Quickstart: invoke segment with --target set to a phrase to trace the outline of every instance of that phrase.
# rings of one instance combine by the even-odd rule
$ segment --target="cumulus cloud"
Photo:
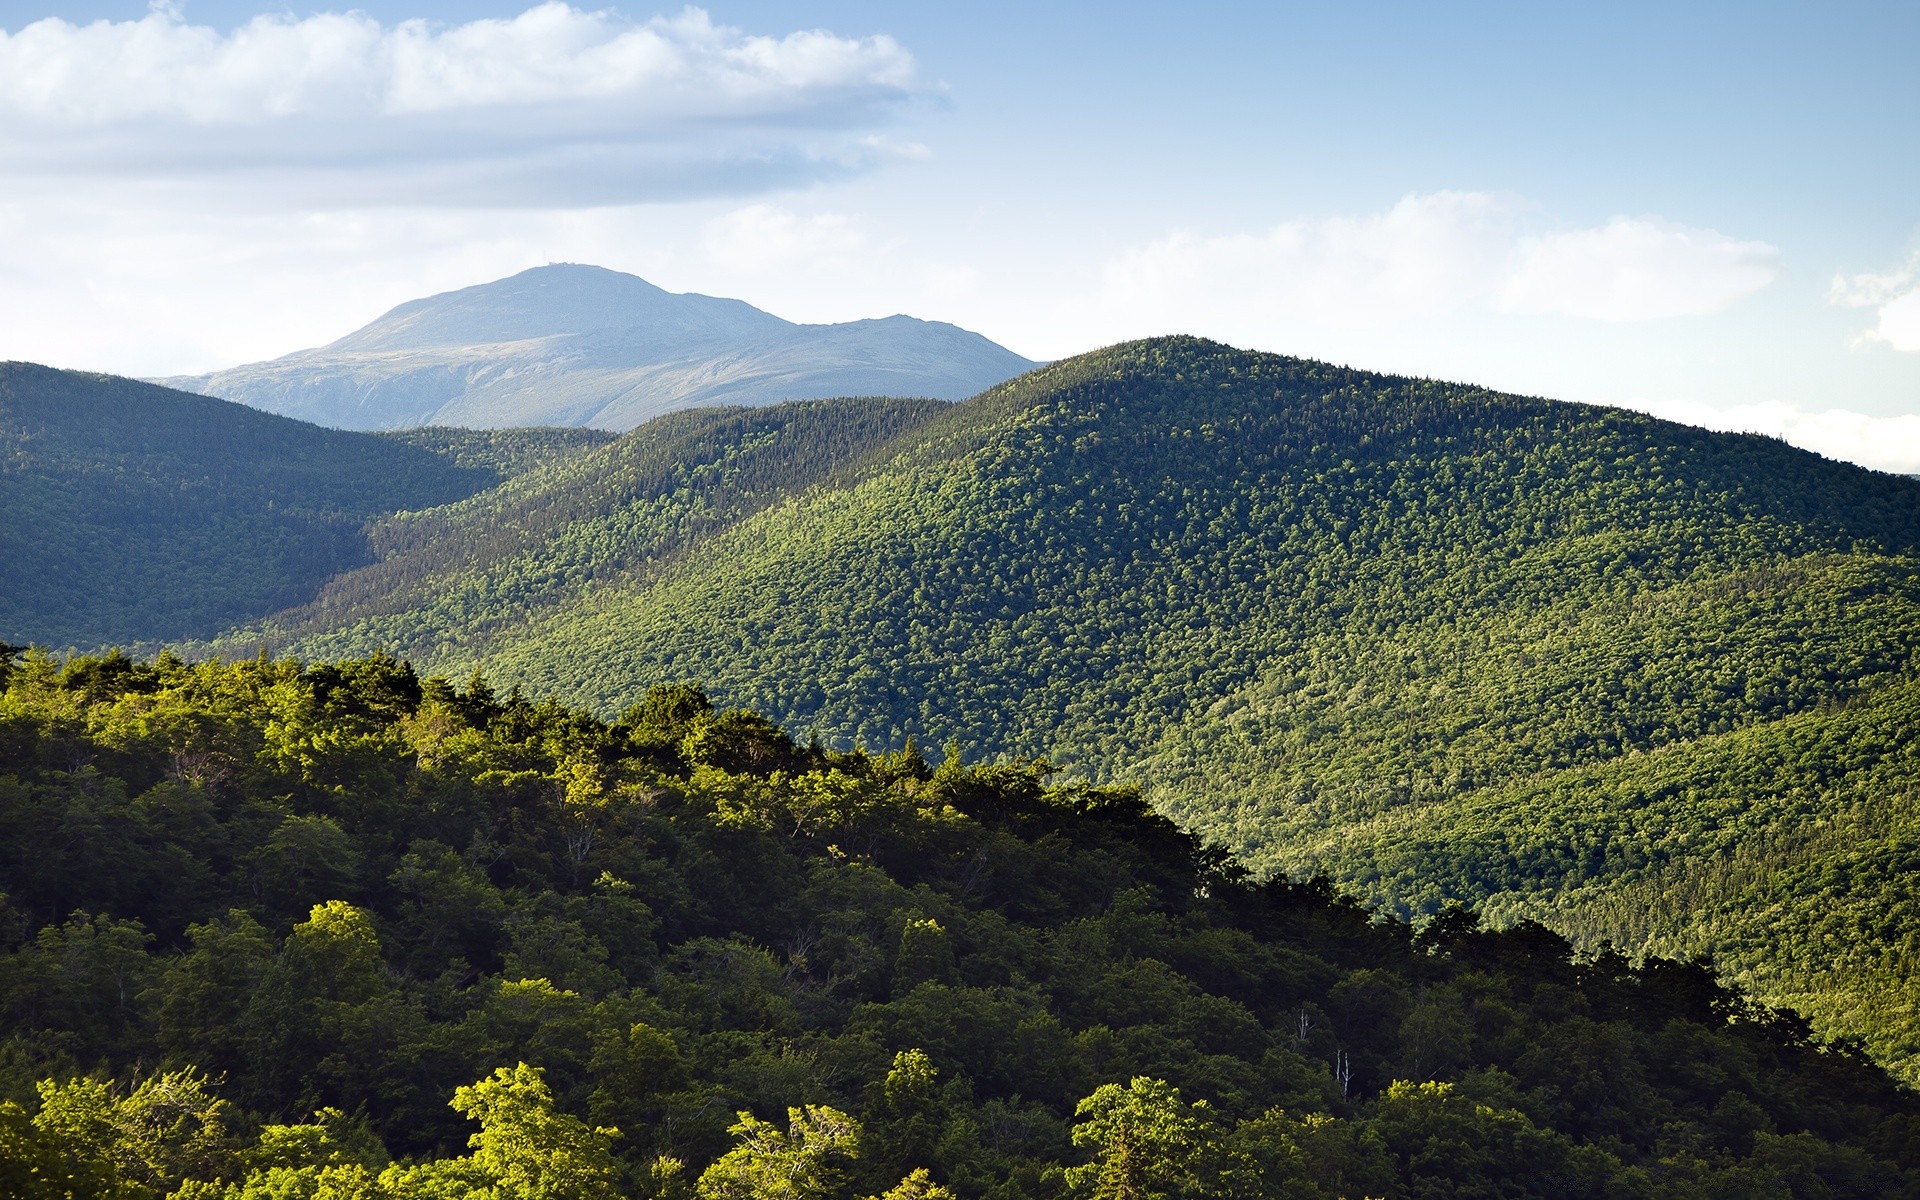
[[[1599,227],[1535,234],[1527,232],[1532,209],[1517,199],[1487,193],[1445,192],[1407,197],[1377,214],[1288,221],[1262,233],[1205,237],[1182,231],[1118,255],[1106,269],[1104,304],[1146,320],[1159,313],[1166,328],[1191,327],[1197,313],[1210,325],[1262,345],[1289,327],[1358,328],[1487,308],[1513,314],[1557,314],[1617,323],[1711,314],[1770,283],[1778,271],[1775,247],[1656,218],[1616,218]]]
[[[1712,230],[1691,228],[1656,218],[1615,218],[1602,227],[1554,233],[1526,239],[1518,247],[1518,263],[1500,291],[1500,305],[1509,312],[1554,313],[1607,321],[1632,321],[1713,314],[1769,284],[1778,274],[1778,249],[1763,242],[1737,240]]]
[[[427,203],[602,203],[733,193],[852,171],[916,150],[874,136],[873,128],[921,91],[912,54],[886,35],[852,38],[815,30],[761,37],[715,22],[700,8],[640,23],[554,0],[510,18],[448,26],[417,19],[388,26],[360,12],[260,16],[227,33],[188,23],[174,7],[158,6],[141,20],[78,25],[53,17],[0,36],[0,163],[12,176],[169,178],[256,173],[305,193],[317,183],[343,197],[363,188],[371,200]]]
[[[1903,267],[1887,273],[1835,277],[1828,297],[1832,303],[1853,307],[1873,307],[1878,309],[1876,326],[1862,333],[1855,344],[1884,343],[1902,352],[1920,352],[1920,254]]]
[[[1205,310],[1227,297],[1234,305],[1275,318],[1364,322],[1429,315],[1449,310],[1487,289],[1496,278],[1517,203],[1486,193],[1443,192],[1404,198],[1384,213],[1286,222],[1262,233],[1204,237],[1182,230],[1152,244],[1127,251],[1108,266],[1105,275],[1110,303]]]
[[[1624,406],[1672,420],[1719,431],[1759,433],[1781,438],[1791,444],[1833,458],[1885,471],[1910,474],[1920,473],[1920,415],[1875,416],[1836,408],[1811,413],[1780,402],[1715,407],[1707,404],[1629,400]]]

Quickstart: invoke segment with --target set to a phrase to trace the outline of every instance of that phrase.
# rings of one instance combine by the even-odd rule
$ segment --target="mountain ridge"
[[[519,470],[600,439],[576,431],[531,430],[494,434],[442,430],[383,436],[322,428],[226,401],[131,380],[22,363],[0,363],[0,567],[0,639],[86,647],[200,637],[302,600],[325,580],[366,560],[365,522],[396,510],[433,507],[483,491]]]
[[[371,429],[440,424],[490,428],[530,425],[588,426],[624,431],[666,411],[723,404],[753,405],[854,395],[900,395],[958,401],[1035,364],[957,326],[899,315],[837,324],[809,325],[790,322],[737,300],[668,292],[635,276],[580,264],[550,264],[508,278],[405,302],[367,325],[324,346],[214,373],[160,381],[331,426]]]

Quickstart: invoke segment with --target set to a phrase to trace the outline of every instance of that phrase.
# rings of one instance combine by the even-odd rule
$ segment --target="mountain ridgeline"
[[[1920,908],[1906,887],[1916,833],[1915,657],[1920,637],[1920,483],[1828,461],[1765,438],[1710,433],[1623,411],[1563,404],[1169,339],[1117,347],[1039,370],[913,425],[828,478],[798,473],[778,504],[753,502],[687,541],[666,510],[636,509],[623,539],[677,548],[639,573],[552,588],[559,601],[525,621],[473,571],[475,612],[407,626],[415,607],[328,627],[252,625],[231,643],[328,656],[392,647],[437,670],[470,671],[615,713],[652,683],[685,679],[841,745],[958,744],[966,753],[1043,753],[1091,777],[1138,780],[1161,809],[1264,870],[1327,874],[1404,914],[1466,899],[1507,920],[1534,915],[1590,944],[1710,954],[1746,986],[1809,1012],[1824,1032],[1864,1037],[1883,1061],[1913,1071],[1920,1017],[1912,1008]],[[608,527],[590,519],[551,524],[516,576],[580,559]],[[470,508],[483,530],[502,517]]]
[[[367,326],[324,347],[207,375],[159,381],[329,426],[362,430],[434,425],[470,427],[581,426],[624,431],[669,411],[719,405],[754,405],[856,394],[963,399],[1035,365],[985,338],[950,325],[902,316],[824,325],[794,324],[737,300],[667,292],[634,276],[590,266],[554,263],[504,279],[402,304]]]

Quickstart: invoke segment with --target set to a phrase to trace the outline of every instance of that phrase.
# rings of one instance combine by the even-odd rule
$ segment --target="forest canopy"
[[[799,1197],[1872,1196],[1910,1194],[1920,1177],[1920,1101],[1850,1047],[1720,986],[1702,964],[1584,954],[1530,922],[1495,932],[1458,908],[1417,927],[1371,914],[1323,882],[1257,881],[1147,808],[1132,788],[1053,781],[1048,764],[803,745],[756,712],[719,709],[692,684],[657,686],[615,719],[419,674],[399,660],[208,662],[8,652],[0,677],[0,1191],[24,1197]]]

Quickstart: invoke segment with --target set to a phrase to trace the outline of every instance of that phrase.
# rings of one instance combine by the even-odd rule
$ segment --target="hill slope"
[[[211,663],[30,656],[0,667],[0,1191],[19,1200],[119,1197],[460,1197],[1014,1200],[1556,1197],[1909,1197],[1920,1180],[1920,1098],[1854,1054],[1811,1045],[1803,1026],[1719,988],[1697,967],[1604,955],[1582,961],[1537,925],[1492,934],[1454,916],[1415,933],[1311,886],[1254,884],[1119,788],[1049,785],[1042,767],[801,748],[753,712],[718,712],[691,688],[651,692],[618,723],[419,676],[392,660]]]
[[[162,381],[337,428],[384,429],[426,425],[489,427],[561,425],[627,430],[667,411],[720,404],[763,405],[789,400],[854,395],[923,396],[957,401],[1030,368],[1034,364],[977,335],[950,325],[900,316],[832,325],[796,325],[735,300],[666,292],[636,277],[589,266],[555,264],[493,282],[410,302],[328,346],[221,372]]]
[[[574,432],[532,431],[499,436],[447,431],[406,441],[326,430],[222,401],[128,380],[8,362],[0,365],[0,598],[0,640],[89,645],[207,636],[234,623],[305,600],[336,573],[367,560],[364,526],[370,518],[405,508],[426,508],[471,495],[534,461],[565,456],[584,440]]]
[[[1170,339],[1115,348],[1051,366],[948,410],[835,485],[787,500],[707,536],[640,581],[590,593],[475,650],[434,660],[617,711],[653,681],[697,677],[729,702],[761,706],[786,725],[870,744],[955,740],[971,752],[1046,752],[1097,776],[1142,779],[1161,808],[1268,870],[1326,871],[1405,911],[1432,911],[1444,896],[1484,901],[1503,914],[1539,913],[1574,934],[1718,954],[1768,996],[1791,995],[1833,1030],[1866,1035],[1887,1060],[1911,1064],[1917,1019],[1895,999],[1914,986],[1920,912],[1869,921],[1871,885],[1829,881],[1779,897],[1778,912],[1731,906],[1712,922],[1670,903],[1630,928],[1603,915],[1713,865],[1730,847],[1794,849],[1868,800],[1836,745],[1729,779],[1714,764],[1766,730],[1834,740],[1856,706],[1890,703],[1914,680],[1920,637],[1920,487],[1756,438],[1708,433],[1631,413],[1509,396]],[[1772,924],[1858,913],[1857,973],[1789,968],[1810,946],[1767,946]],[[1889,734],[1874,789],[1888,862],[1907,861],[1917,763]],[[1635,832],[1642,762],[1676,772],[1659,786],[1692,798],[1653,843]],[[1487,826],[1501,832],[1450,851],[1445,840]],[[353,639],[294,642],[343,652]]]
[[[261,644],[298,643],[305,653],[324,653],[327,645],[375,646],[425,662],[482,654],[494,634],[505,635],[600,588],[632,586],[719,530],[826,481],[948,407],[943,401],[845,397],[756,408],[700,409],[664,415],[592,452],[566,457],[457,504],[389,517],[368,531],[372,563],[331,579],[310,602],[224,636],[212,649],[231,655]]]

